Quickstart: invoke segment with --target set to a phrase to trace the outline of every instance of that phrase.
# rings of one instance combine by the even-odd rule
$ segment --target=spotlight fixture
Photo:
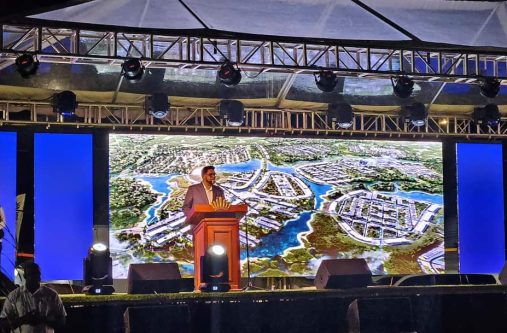
[[[218,77],[221,83],[229,87],[235,86],[240,83],[242,77],[241,74],[240,69],[236,66],[235,68],[234,64],[227,60],[226,60],[222,66],[220,68],[218,72]]]
[[[142,77],[145,69],[142,63],[139,59],[126,59],[122,64],[122,74],[124,78],[132,82],[136,82],[140,80]]]
[[[479,107],[474,109],[473,116],[474,123],[478,125],[487,125],[493,127],[495,127],[499,125],[501,119],[501,115],[498,108],[497,104],[488,104],[482,108]]]
[[[219,105],[219,113],[220,117],[226,121],[226,125],[229,126],[239,127],[243,124],[245,115],[244,110],[244,104],[237,100],[222,100]]]
[[[156,93],[152,95],[145,97],[145,113],[151,115],[157,119],[161,119],[167,116],[170,106],[167,94],[161,93]]]
[[[414,126],[418,127],[423,126],[426,124],[428,113],[426,108],[424,104],[416,102],[411,105],[409,105],[402,107],[402,116],[405,122],[411,122]]]
[[[314,75],[315,81],[317,86],[321,91],[326,92],[332,92],[334,89],[338,81],[336,74],[329,70],[325,71],[326,70],[321,70],[318,75]]]
[[[85,287],[83,288],[83,292],[90,295],[111,295],[114,291],[112,275],[112,261],[108,247],[102,243],[95,243],[89,248],[88,256],[84,259],[83,272],[83,278]]]
[[[402,98],[406,98],[410,97],[413,91],[414,87],[414,81],[407,76],[402,76],[395,78],[391,77],[391,81],[393,89],[393,92],[397,97]]]
[[[330,119],[332,123],[334,123],[339,127],[344,129],[349,128],[353,125],[354,119],[354,114],[351,105],[346,103],[340,103],[338,104],[329,104],[328,109],[328,119]]]
[[[39,61],[30,54],[23,54],[19,56],[18,56],[15,61],[15,65],[17,70],[23,78],[28,78],[36,73],[39,66]]]
[[[495,98],[499,92],[500,88],[500,81],[496,78],[492,77],[488,77],[483,80],[480,81],[480,92],[482,96],[489,98]]]
[[[76,94],[71,91],[61,91],[63,92],[53,94],[52,102],[53,110],[56,113],[60,114],[65,117],[69,117],[73,116],[78,105],[76,98]]]
[[[228,257],[224,247],[218,244],[214,244],[208,248],[204,256],[201,256],[201,279],[202,283],[200,287],[200,291],[215,292],[225,292],[230,290],[228,268]]]
[[[92,246],[93,251],[98,253],[102,253],[106,251],[107,250],[107,246],[105,244],[98,242],[99,243],[94,243]]]

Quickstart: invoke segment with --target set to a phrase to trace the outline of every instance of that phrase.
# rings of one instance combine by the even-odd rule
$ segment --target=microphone
[[[236,193],[226,187],[222,184],[215,183],[214,185],[221,189],[225,192],[235,197],[240,201],[246,205],[250,208],[255,210],[256,211],[253,207]]]

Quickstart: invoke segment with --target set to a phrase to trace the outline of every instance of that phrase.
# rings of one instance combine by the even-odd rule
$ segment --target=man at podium
[[[194,205],[199,204],[212,204],[216,199],[220,198],[225,199],[223,189],[215,185],[214,185],[216,178],[215,166],[205,166],[201,172],[202,181],[201,183],[189,186],[189,187],[184,200],[183,207],[184,214],[188,217],[190,211]]]
[[[230,288],[238,290],[240,281],[240,253],[239,230],[239,221],[247,212],[246,204],[232,205],[225,200],[223,189],[218,186],[214,185],[216,176],[214,166],[205,166],[201,172],[202,182],[195,185],[189,186],[183,205],[183,210],[187,218],[186,222],[192,226],[192,232],[194,252],[194,282],[195,290],[218,291],[224,291]],[[203,261],[209,251],[215,245],[219,245],[225,249],[227,269],[227,274],[216,274],[203,268]]]

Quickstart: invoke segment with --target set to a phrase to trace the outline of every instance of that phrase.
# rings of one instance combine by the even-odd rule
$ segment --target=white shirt
[[[213,186],[212,186],[208,189],[204,184],[203,182],[203,184],[206,194],[208,201],[208,202],[210,205],[213,201]]]
[[[19,318],[30,312],[36,311],[42,316],[49,320],[58,322],[63,320],[66,316],[66,312],[58,293],[49,287],[42,286],[33,294],[28,291],[24,285],[9,293],[4,303],[2,310],[0,314],[0,318]],[[54,329],[43,324],[35,326],[27,325],[23,325],[11,332],[17,333],[53,333]]]

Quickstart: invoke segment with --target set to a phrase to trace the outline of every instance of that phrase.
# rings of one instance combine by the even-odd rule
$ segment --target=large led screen
[[[505,262],[505,245],[503,161],[502,144],[470,143],[458,143],[457,148],[458,211],[459,231],[459,249],[460,273],[499,273]]]
[[[192,237],[181,208],[187,187],[200,181],[200,167],[214,164],[217,168],[217,183],[226,190],[226,198],[233,203],[247,202],[249,210],[240,227],[242,274],[246,275],[247,262],[246,258],[247,226],[251,275],[256,276],[314,275],[322,259],[345,258],[365,258],[374,274],[397,273],[440,272],[444,270],[443,231],[442,147],[440,143],[418,142],[242,137],[147,135],[110,135],[110,209],[111,223],[110,240],[115,278],[126,277],[129,263],[174,261],[179,263],[183,276],[190,276],[193,272]]]
[[[83,261],[92,242],[93,231],[93,164],[92,155],[93,143],[91,134],[36,133],[34,137],[34,177],[35,259],[41,267],[43,280],[79,280],[83,278]]]
[[[0,223],[0,227],[4,234],[0,241],[0,268],[3,273],[12,279],[14,275],[15,264],[16,240],[16,177],[17,145],[17,134],[14,132],[0,132]]]

